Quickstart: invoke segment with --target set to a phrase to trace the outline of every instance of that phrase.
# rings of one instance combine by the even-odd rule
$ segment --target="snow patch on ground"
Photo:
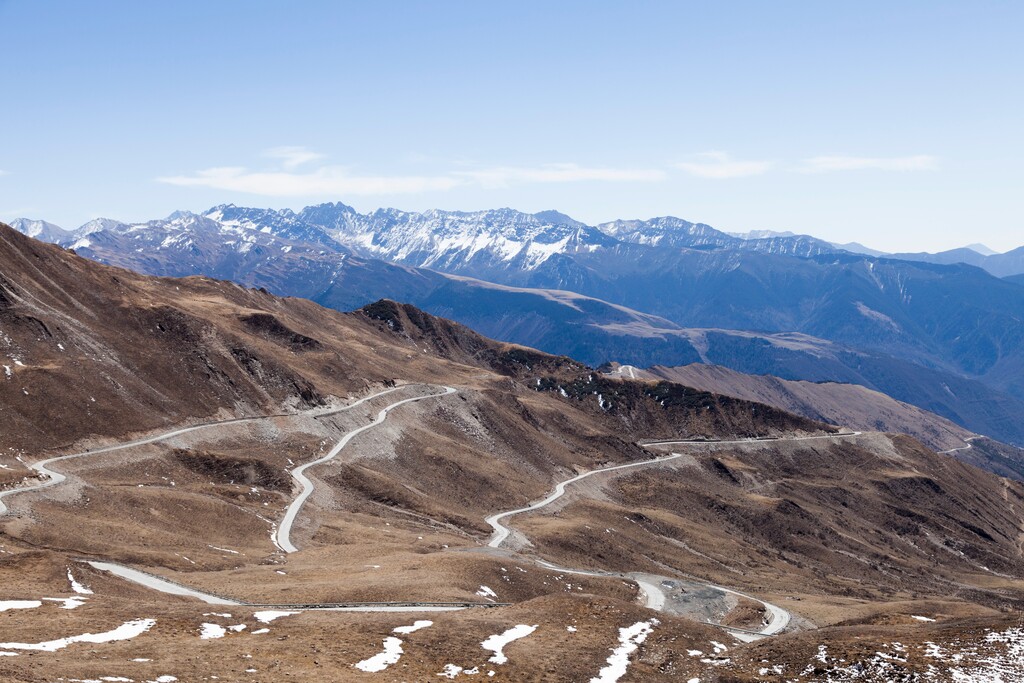
[[[383,640],[383,651],[354,665],[358,669],[365,672],[379,672],[398,662],[404,652],[402,648],[403,641],[390,635]],[[393,629],[393,633],[402,634],[410,634],[433,625],[433,621],[425,620],[419,620],[408,626],[400,626]]]
[[[200,638],[205,640],[208,639],[216,639],[223,638],[226,634],[226,629],[222,626],[212,623],[201,623],[201,629]]]
[[[437,676],[450,679],[455,679],[463,670],[463,668],[453,664],[446,664],[442,672],[438,673]]]
[[[872,655],[851,661],[829,655],[826,646],[820,646],[814,664],[809,664],[797,680],[808,680],[808,676],[814,676],[813,680],[836,682],[868,680],[905,680],[965,683],[1019,683],[1024,680],[1024,626],[1014,626],[1001,631],[990,631],[981,639],[971,642],[958,638],[943,645],[928,641],[921,645],[904,645],[898,642],[885,643]],[[912,674],[907,670],[910,655],[917,652],[929,661],[926,671]]]
[[[495,653],[489,659],[490,663],[501,664],[507,663],[508,659],[503,652],[505,646],[514,641],[525,637],[531,634],[537,629],[537,625],[530,626],[521,624],[509,629],[502,633],[489,636],[488,638],[481,642],[481,648]]]
[[[61,606],[62,609],[74,609],[84,604],[85,604],[85,598],[77,597],[70,598],[44,598],[45,601],[58,602],[63,603]]]
[[[270,610],[256,612],[252,615],[256,620],[262,623],[270,623],[279,618],[300,613],[296,611]]]
[[[478,591],[476,591],[476,595],[484,597],[497,598],[496,593],[492,589],[485,585],[481,585]]]
[[[419,620],[408,626],[401,626],[394,629],[393,632],[400,634],[410,634],[419,630],[432,626],[434,622],[427,620]]]
[[[383,651],[365,660],[359,662],[354,666],[358,669],[365,672],[379,672],[385,670],[391,665],[397,663],[403,654],[402,643],[400,639],[393,637],[386,637],[383,642]]]
[[[236,554],[236,555],[240,554],[239,551],[223,548],[208,544],[208,547],[215,550],[232,554]]]
[[[53,652],[65,648],[74,643],[105,643],[132,639],[150,630],[156,623],[156,619],[138,619],[124,623],[111,631],[95,634],[90,633],[37,643],[0,643],[0,649],[11,650],[27,650]]]
[[[608,657],[606,666],[601,669],[597,676],[591,679],[589,683],[616,683],[627,671],[630,655],[636,652],[652,631],[654,626],[660,623],[655,618],[648,621],[638,622],[629,627],[619,628],[619,645],[612,650],[612,654]]]
[[[30,609],[37,608],[42,606],[42,601],[38,600],[8,600],[6,601],[0,601],[0,612],[4,612],[9,610],[22,609]]]
[[[70,568],[67,568],[67,577],[70,583],[72,589],[76,594],[89,595],[93,594],[92,590],[78,582],[74,577]]]

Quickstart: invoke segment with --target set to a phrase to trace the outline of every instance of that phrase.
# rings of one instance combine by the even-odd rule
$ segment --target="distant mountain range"
[[[164,219],[132,224],[98,218],[71,232],[42,221],[15,220],[13,227],[39,239],[57,243],[92,259],[160,276],[207,275],[314,301],[346,311],[383,297],[412,303],[432,313],[447,316],[494,337],[576,357],[594,365],[611,360],[641,365],[711,362],[741,371],[818,381],[859,383],[1005,441],[1024,444],[1024,288],[1017,277],[998,279],[976,266],[935,264],[953,253],[890,258],[856,252],[813,237],[788,234],[729,235],[706,225],[671,217],[616,221],[591,227],[555,211],[529,214],[507,209],[474,212],[378,210],[364,215],[341,202],[308,207],[299,212],[220,205],[200,214],[179,211]],[[970,250],[970,259],[996,259],[1009,270],[1017,251],[989,256]]]
[[[971,246],[937,253],[906,253],[892,254],[891,258],[941,264],[949,264],[962,263],[977,266],[998,277],[1004,277],[1024,274],[1024,246],[1001,254],[992,252],[982,245]]]
[[[299,212],[220,205],[200,215],[178,210],[165,219],[131,224],[105,218],[93,220],[71,231],[46,221],[21,218],[12,221],[12,227],[32,237],[67,246],[97,232],[138,233],[147,230],[180,230],[198,217],[217,222],[222,231],[245,228],[303,241],[348,246],[363,254],[440,270],[466,268],[479,269],[483,260],[491,259],[532,270],[555,254],[570,252],[579,247],[610,246],[609,236],[621,242],[653,246],[726,249],[808,257],[828,253],[848,253],[940,264],[963,263],[979,267],[999,277],[1024,275],[1024,247],[1000,254],[979,243],[938,253],[885,253],[855,242],[840,244],[786,231],[758,230],[745,233],[725,233],[703,223],[694,223],[674,217],[662,217],[645,220],[619,220],[591,227],[555,210],[529,214],[507,209],[472,212],[443,211],[409,212],[389,208],[363,215],[341,202],[307,207]]]

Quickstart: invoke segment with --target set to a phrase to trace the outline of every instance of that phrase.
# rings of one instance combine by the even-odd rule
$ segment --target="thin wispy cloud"
[[[222,167],[203,170],[187,176],[171,176],[158,178],[158,182],[185,187],[201,187],[275,197],[294,197],[328,195],[384,195],[417,193],[452,189],[462,183],[459,179],[449,176],[368,176],[352,174],[344,167],[322,167],[312,172],[298,173],[283,171],[262,172],[249,170],[243,167]]]
[[[930,155],[913,155],[900,157],[823,156],[814,157],[803,160],[800,171],[811,173],[819,173],[841,171],[872,170],[897,171],[923,171],[934,170],[938,168],[938,159]]]
[[[694,155],[694,161],[674,163],[675,168],[700,178],[720,180],[753,176],[763,174],[772,168],[774,162],[753,160],[735,160],[728,153],[717,151],[711,151]]]
[[[556,163],[533,166],[503,166],[468,168],[458,164],[454,169],[433,174],[391,175],[364,175],[349,167],[319,163],[327,156],[300,146],[281,146],[262,151],[261,157],[277,161],[272,168],[267,170],[236,166],[207,168],[190,174],[159,177],[158,182],[183,187],[198,187],[274,197],[395,195],[445,191],[460,187],[499,189],[517,185],[593,182],[642,183],[662,182],[670,178],[670,168],[702,179],[721,180],[758,176],[774,170],[807,173],[866,170],[897,171],[922,171],[938,168],[938,158],[928,155],[893,157],[819,156],[792,162],[738,159],[725,152],[711,151],[693,155],[688,161],[678,162],[664,168],[621,168],[563,163]]]
[[[668,176],[664,171],[657,169],[621,169],[602,167],[586,167],[575,164],[551,164],[538,167],[500,167],[470,171],[462,171],[452,174],[458,177],[463,178],[489,188],[500,187],[523,183],[558,183],[591,181],[614,182],[655,182],[663,180]]]
[[[497,188],[530,183],[561,183],[595,181],[649,182],[662,180],[667,177],[665,171],[653,169],[621,169],[602,167],[588,167],[569,163],[544,165],[536,167],[499,167],[452,171],[433,175],[360,175],[348,167],[327,165],[299,172],[298,167],[323,159],[324,155],[299,147],[279,147],[264,151],[262,156],[280,160],[279,168],[271,170],[255,170],[238,166],[208,168],[191,174],[159,177],[157,182],[184,187],[199,187],[276,197],[295,197],[325,195],[388,195],[443,191],[462,186]]]
[[[280,159],[282,167],[287,170],[292,170],[304,164],[325,158],[325,155],[312,151],[300,146],[280,146],[263,151],[263,156],[269,158]]]

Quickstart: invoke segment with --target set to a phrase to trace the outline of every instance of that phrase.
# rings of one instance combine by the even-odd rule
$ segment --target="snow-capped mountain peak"
[[[166,218],[142,223],[127,223],[105,218],[93,219],[72,233],[50,231],[43,238],[79,249],[90,249],[96,240],[130,240],[118,248],[155,254],[183,249],[240,254],[297,254],[296,250],[318,257],[324,254],[354,254],[403,264],[484,278],[504,272],[530,273],[557,257],[623,248],[622,256],[634,258],[638,249],[729,249],[811,257],[837,248],[808,236],[739,239],[705,225],[670,216],[641,220],[619,220],[592,227],[552,209],[532,214],[508,208],[473,211],[430,210],[416,213],[387,207],[363,214],[340,201],[307,207],[301,210],[256,208],[222,204],[201,213],[176,211]],[[31,221],[21,221],[21,231],[44,230]]]
[[[23,218],[18,218],[11,222],[11,227],[28,236],[45,241],[52,242],[59,242],[68,237],[70,232],[61,227],[43,220],[35,220]]]

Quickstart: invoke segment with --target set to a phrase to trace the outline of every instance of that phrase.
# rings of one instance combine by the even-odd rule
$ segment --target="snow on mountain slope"
[[[619,220],[599,225],[598,229],[607,234],[626,242],[656,246],[697,247],[704,246],[733,246],[741,241],[704,224],[695,224],[675,217],[668,216],[642,220]]]
[[[334,222],[336,239],[352,248],[358,253],[421,267],[432,268],[449,272],[462,272],[470,268],[486,268],[504,264],[517,269],[532,270],[555,254],[612,245],[615,241],[594,228],[563,222],[554,223],[534,215],[506,209],[475,212],[433,211],[414,213],[390,209],[380,209],[368,215],[346,214],[345,219]]]
[[[22,233],[30,237],[50,242],[58,242],[66,237],[70,233],[61,227],[43,220],[35,220],[23,218],[15,219],[11,224],[12,227]]]
[[[742,235],[725,233],[702,223],[694,223],[669,216],[642,221],[638,220],[621,220],[599,225],[600,230],[622,241],[651,246],[706,249],[722,248],[807,258],[821,254],[841,251],[829,243],[809,236],[767,231],[757,231]]]
[[[166,218],[140,223],[127,223],[105,218],[94,219],[73,231],[65,231],[40,221],[16,220],[14,227],[25,233],[78,250],[89,249],[97,240],[124,237],[140,248],[159,253],[196,247],[200,242],[211,242],[216,238],[239,254],[260,246],[269,250],[304,247],[316,251],[348,253],[447,272],[483,277],[499,272],[531,272],[556,255],[593,252],[626,244],[675,249],[735,249],[808,257],[835,249],[828,244],[805,236],[742,240],[707,226],[672,217],[613,222],[591,227],[553,210],[530,214],[506,208],[472,212],[433,210],[419,213],[383,208],[364,215],[340,202],[307,207],[299,211],[240,207],[230,204],[216,206],[201,214],[178,210]]]

